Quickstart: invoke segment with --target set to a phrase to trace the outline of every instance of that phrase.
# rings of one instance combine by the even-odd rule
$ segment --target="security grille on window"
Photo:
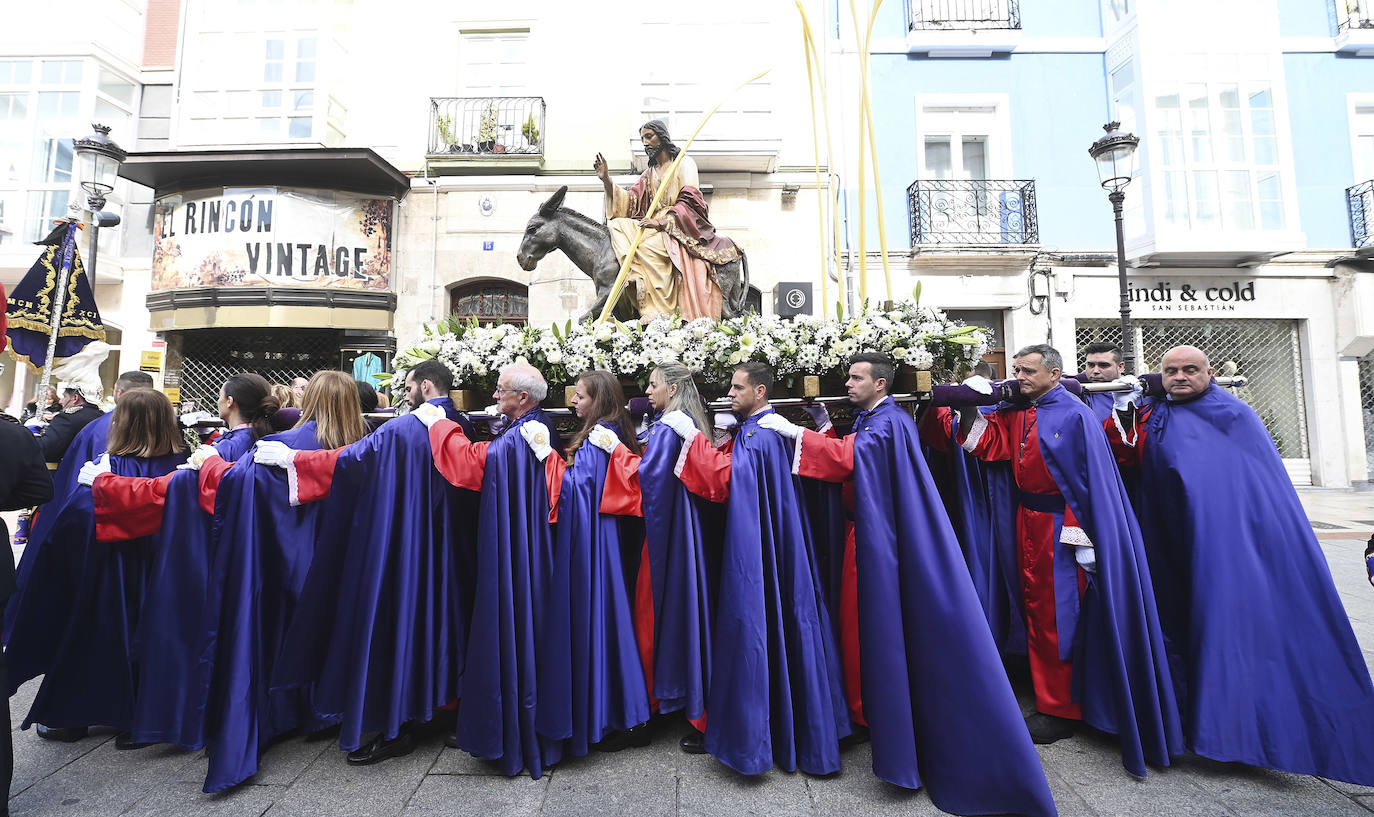
[[[1203,349],[1216,369],[1228,361],[1236,362],[1238,373],[1247,376],[1248,384],[1234,393],[1254,408],[1274,440],[1280,454],[1285,459],[1306,459],[1309,455],[1297,321],[1255,319],[1223,321],[1191,320],[1135,320],[1138,371],[1157,371],[1164,352],[1177,345],[1191,345]],[[1108,320],[1079,320],[1076,329],[1076,341],[1080,356],[1078,367],[1081,372],[1084,361],[1082,350],[1092,342],[1121,343],[1120,322]]]
[[[1366,460],[1369,480],[1374,481],[1374,353],[1370,353],[1358,361],[1361,405],[1365,438]]]
[[[453,316],[462,319],[475,318],[481,323],[499,323],[526,324],[528,316],[528,296],[526,287],[516,284],[486,282],[455,288],[450,294],[450,310]]]
[[[340,357],[337,335],[334,331],[317,332],[272,329],[255,335],[249,330],[207,330],[187,332],[184,340],[180,389],[182,400],[195,400],[197,409],[213,411],[221,387],[230,376],[245,371],[258,373],[273,383],[289,384],[296,377],[309,377],[317,371],[339,369]]]

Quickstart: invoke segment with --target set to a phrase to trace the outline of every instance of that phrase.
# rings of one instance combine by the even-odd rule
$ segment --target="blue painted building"
[[[1110,119],[1140,137],[1135,176],[1125,190],[1123,229],[1133,316],[1131,344],[1143,371],[1155,368],[1162,351],[1181,342],[1201,346],[1216,362],[1233,361],[1252,382],[1241,394],[1263,417],[1295,481],[1337,486],[1369,480],[1374,464],[1374,262],[1374,63],[1374,11],[1367,0],[908,0],[886,5],[875,22],[869,68],[886,229],[896,298],[922,280],[927,299],[991,328],[999,340],[992,362],[1000,366],[1018,346],[1049,340],[1073,360],[1088,341],[1122,339],[1113,213],[1087,150]],[[831,42],[849,76],[857,76],[857,52],[847,2],[832,6]],[[870,184],[865,215],[869,298],[885,297],[877,256],[877,203]],[[857,277],[858,198],[852,146],[844,179],[850,276]]]

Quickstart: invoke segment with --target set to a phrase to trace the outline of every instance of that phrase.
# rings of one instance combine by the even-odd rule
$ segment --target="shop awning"
[[[119,176],[154,189],[159,196],[182,191],[223,186],[305,187],[353,192],[402,198],[410,188],[410,178],[371,149],[363,148],[288,148],[284,149],[177,151],[130,153],[120,169]]]

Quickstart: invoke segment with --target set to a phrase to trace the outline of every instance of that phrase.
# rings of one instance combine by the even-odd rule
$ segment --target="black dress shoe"
[[[445,734],[444,741],[445,746],[450,748],[457,749],[459,748],[457,740],[456,733]]]
[[[650,745],[651,739],[647,724],[640,724],[628,730],[613,733],[592,746],[598,751],[609,753],[618,752],[629,747],[644,747]]]
[[[679,744],[682,751],[689,754],[706,754],[704,734],[694,730],[681,739]]]
[[[135,742],[130,732],[120,732],[115,739],[115,745],[118,750],[135,750],[145,748],[154,744],[151,742]]]
[[[858,724],[853,724],[851,734],[839,740],[839,744],[841,748],[847,748],[869,742],[870,736],[869,728]]]
[[[87,737],[89,730],[85,727],[71,727],[51,728],[38,723],[36,730],[39,737],[48,740],[71,743]]]
[[[1048,745],[1073,735],[1076,730],[1076,721],[1042,713],[1036,712],[1026,718],[1026,725],[1035,744]]]
[[[412,729],[408,725],[403,727],[396,737],[386,741],[380,733],[368,744],[348,754],[347,762],[352,765],[370,765],[387,759],[408,755],[417,748],[417,741]]]

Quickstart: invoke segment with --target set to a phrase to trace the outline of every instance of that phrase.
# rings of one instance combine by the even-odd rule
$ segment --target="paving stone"
[[[442,748],[441,740],[437,739],[423,741],[415,752],[404,757],[391,759],[369,766],[352,766],[346,763],[346,754],[340,750],[323,751],[268,812],[269,817],[321,817],[325,815],[349,815],[353,817],[387,817],[400,813],[435,762]]]
[[[321,754],[328,751],[341,752],[335,741],[307,741],[303,738],[294,737],[271,744],[260,760],[258,773],[245,782],[257,785],[288,785],[298,778]],[[205,752],[199,752],[196,761],[180,771],[184,782],[194,782],[203,785],[205,776],[208,772],[209,762]]]
[[[720,817],[724,815],[756,815],[760,817],[810,817],[815,813],[806,784],[806,775],[799,773],[787,773],[775,769],[757,776],[747,777],[735,772],[708,755],[689,757],[679,765],[678,813],[684,817]]]
[[[555,768],[549,784],[542,812],[543,817],[577,817],[594,813],[601,817],[620,815],[627,817],[672,817],[677,814],[677,760],[666,749],[678,754],[675,735],[670,741],[665,737],[649,747],[628,749],[612,754],[593,752],[586,757],[566,759]]]
[[[478,758],[473,756],[466,751],[444,747],[431,772],[433,774],[466,775],[505,776],[496,763]]]
[[[106,740],[100,745],[38,781],[10,801],[11,815],[77,814],[82,815],[116,815],[122,813],[154,789],[170,780],[176,782],[179,768],[194,760],[194,754],[168,746],[156,746],[137,751],[118,751],[111,740]]]
[[[536,781],[526,775],[508,778],[477,775],[431,775],[424,778],[402,813],[406,817],[488,817],[495,814],[504,817],[535,817],[540,814],[550,782],[549,774]],[[594,807],[584,814],[601,814],[600,808]],[[278,817],[274,809],[266,817]]]
[[[1311,817],[1362,815],[1363,809],[1346,794],[1311,776],[1290,774],[1233,763],[1223,763],[1195,757],[1182,758],[1176,765],[1177,771],[1187,774],[1201,790],[1224,803],[1234,812],[1249,817],[1300,815]]]
[[[1146,779],[1136,779],[1121,766],[1119,748],[1114,738],[1081,732],[1072,738],[1047,746],[1038,747],[1042,762],[1055,774],[1093,811],[1102,815],[1168,815],[1174,817],[1234,817],[1221,798],[1210,794],[1196,784],[1194,774],[1180,769],[1150,769]]]
[[[10,791],[13,798],[39,781],[96,749],[113,738],[112,734],[94,736],[72,743],[63,743],[39,738],[35,729],[13,732],[14,750],[14,772]]]
[[[159,786],[125,812],[143,817],[260,817],[287,791],[285,786],[243,785],[215,795],[204,795],[196,783],[177,782]]]

